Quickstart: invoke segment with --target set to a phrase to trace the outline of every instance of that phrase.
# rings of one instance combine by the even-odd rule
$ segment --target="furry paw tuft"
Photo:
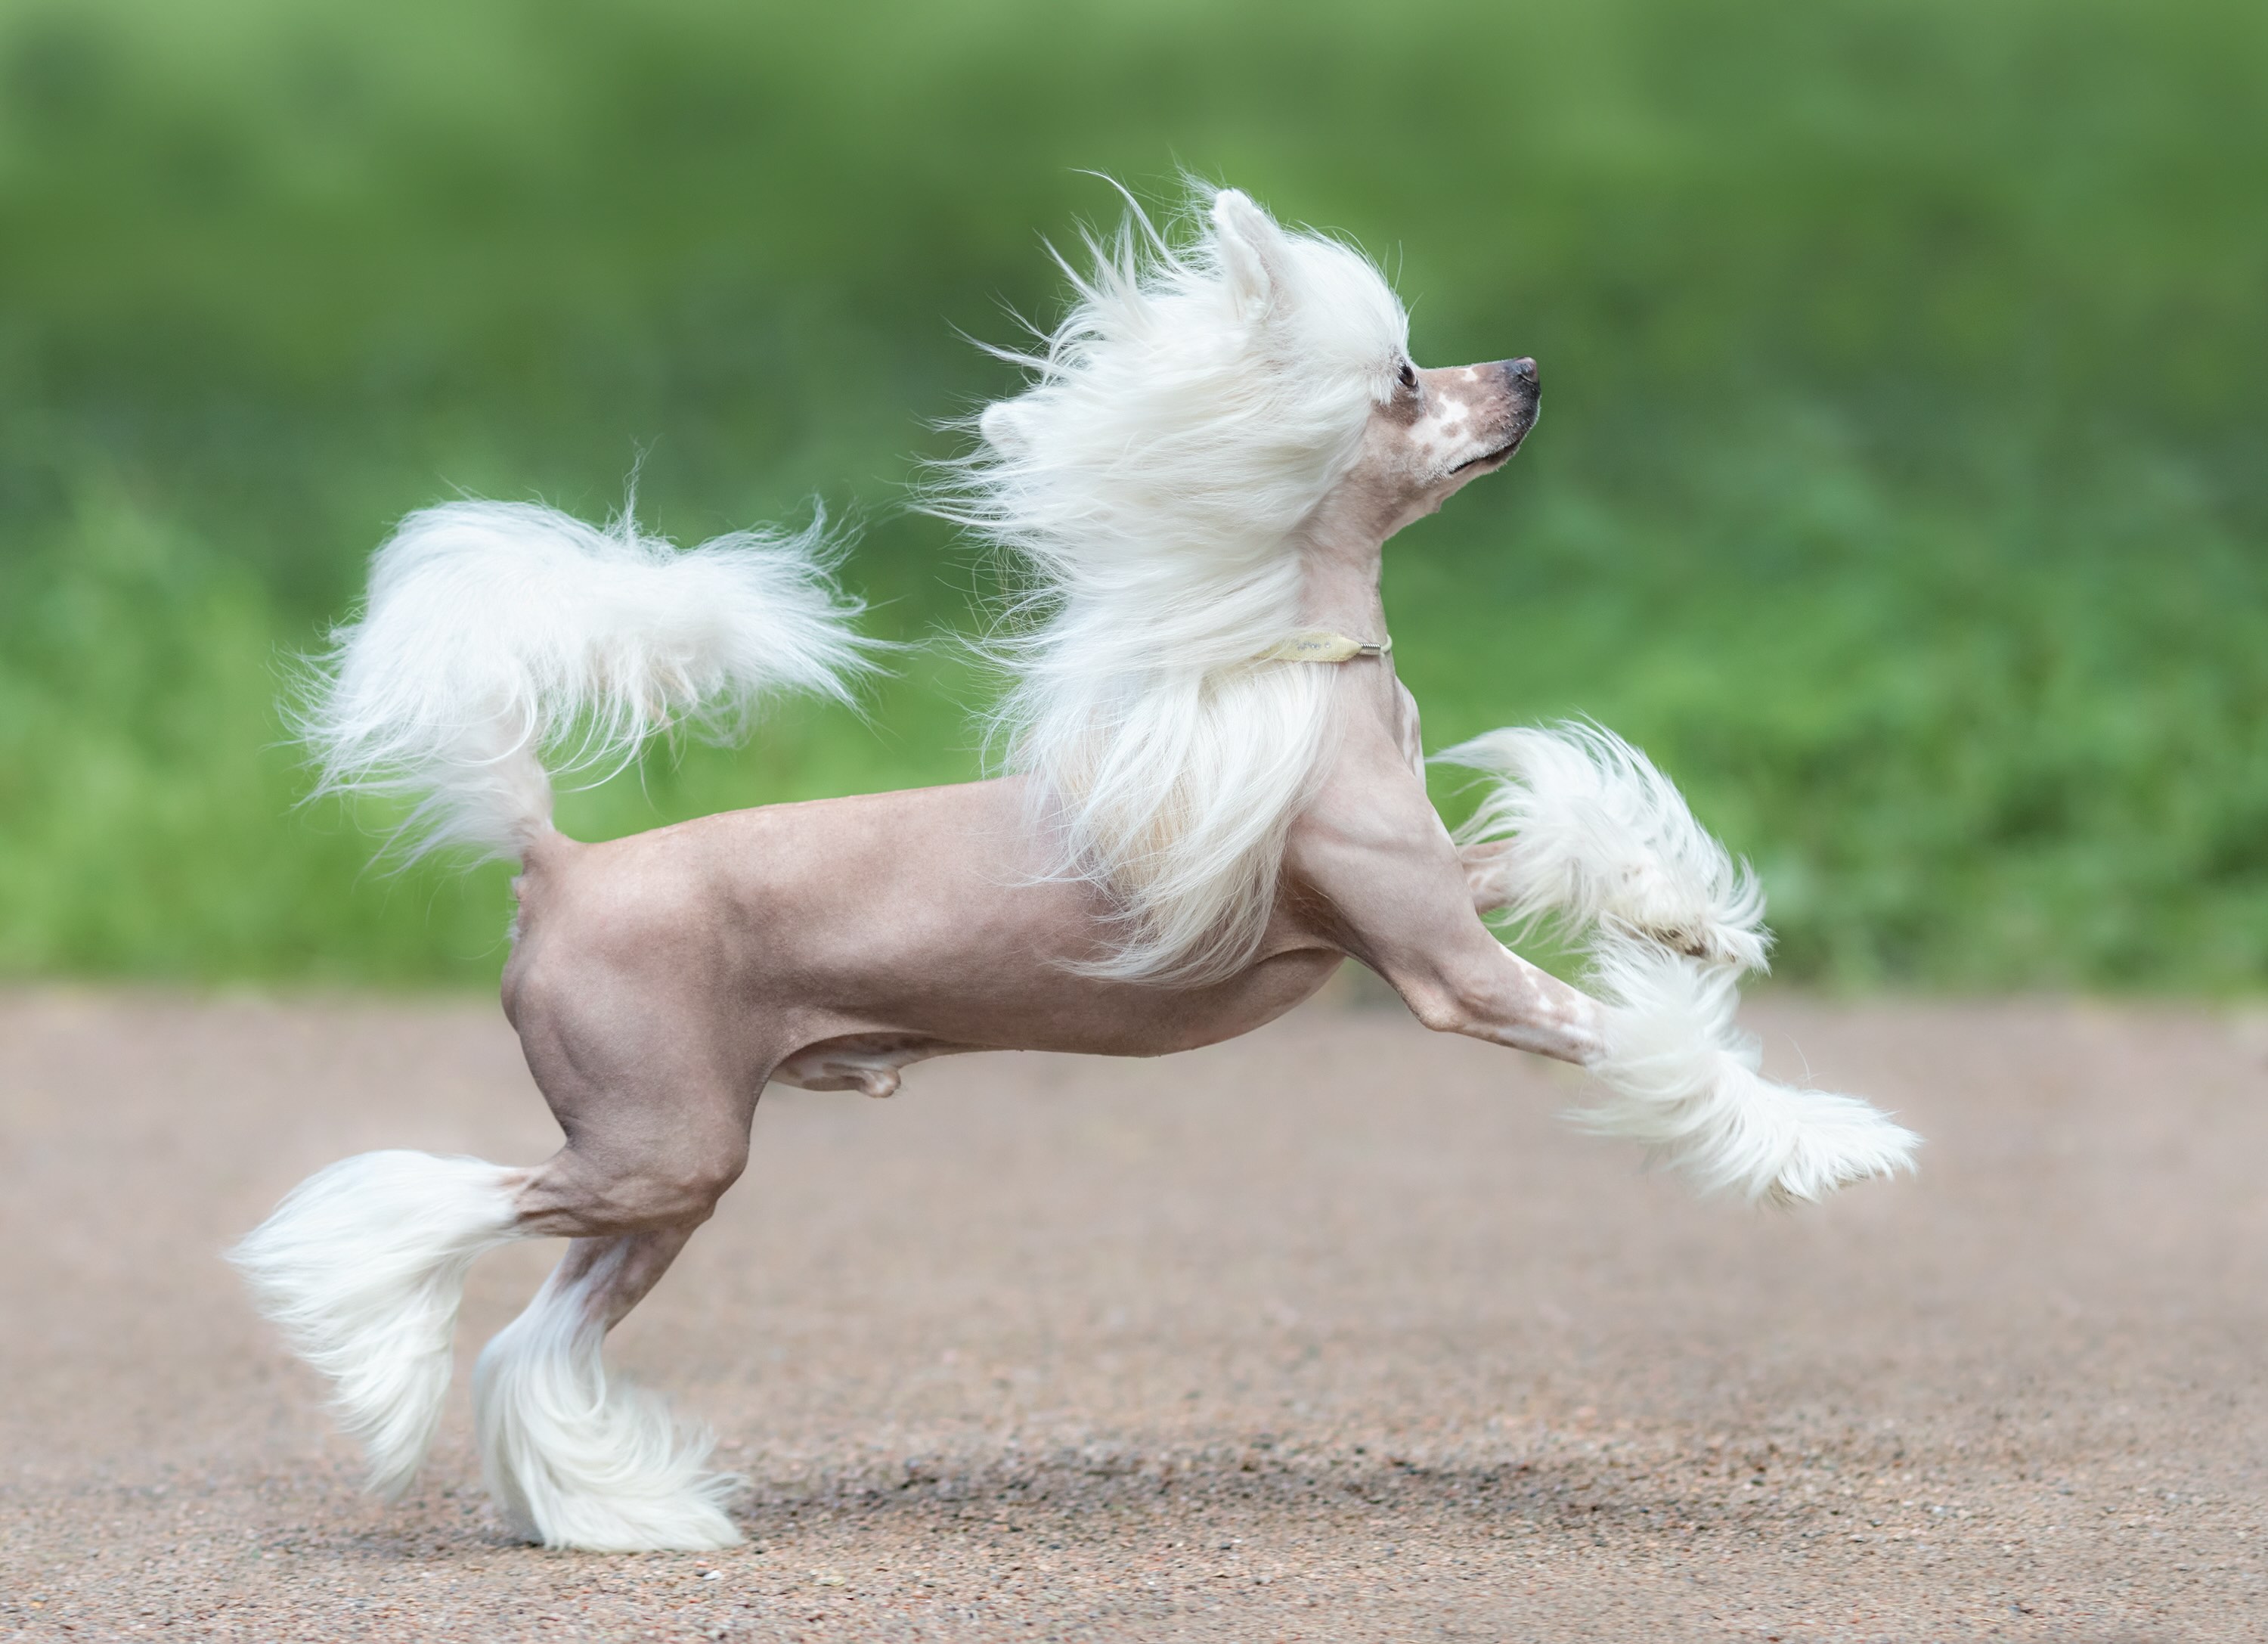
[[[1600,726],[1571,723],[1552,728],[1500,729],[1435,756],[1437,761],[1479,770],[1499,779],[1482,805],[1455,836],[1478,906],[1524,924],[1555,922],[1574,931],[1597,926],[1606,933],[1742,970],[1765,970],[1771,936],[1763,925],[1764,898],[1752,873],[1698,825],[1675,787],[1642,753]]]
[[[1785,1205],[1817,1200],[1848,1183],[1910,1169],[1919,1139],[1871,1105],[1851,1096],[1781,1085],[1760,1075],[1757,1045],[1733,1025],[1737,997],[1732,971],[1632,945],[1612,945],[1600,953],[1592,975],[1610,1012],[1607,1047],[1590,1070],[1609,1087],[1609,1097],[1580,1117],[1594,1131],[1638,1140],[1657,1163],[1683,1172],[1705,1191],[1734,1192],[1752,1202]]]

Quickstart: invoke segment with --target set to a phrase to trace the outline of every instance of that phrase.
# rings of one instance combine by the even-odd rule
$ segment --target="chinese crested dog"
[[[552,827],[550,766],[619,763],[667,726],[734,732],[770,691],[844,692],[870,659],[814,533],[735,535],[681,553],[623,523],[603,532],[535,505],[459,502],[414,514],[377,555],[363,616],[341,632],[306,717],[327,787],[410,797],[420,840],[517,859],[518,915],[501,999],[565,1143],[533,1166],[393,1150],[343,1160],[303,1183],[232,1255],[267,1314],[335,1388],[335,1409],[385,1493],[407,1486],[437,1428],[465,1272],[483,1250],[516,1238],[566,1236],[566,1256],[527,1309],[479,1357],[474,1401],[487,1486],[514,1531],[551,1545],[614,1551],[713,1548],[739,1538],[705,1439],[601,1365],[602,1338],[651,1288],[744,1168],[755,1104],[768,1082],[887,1096],[912,1062],[1006,1048],[1151,1057],[1244,1035],[1312,996],[1350,955],[1386,979],[1425,1025],[1577,1064],[1602,1087],[1587,1120],[1712,1188],[1785,1204],[1905,1166],[1916,1139],[1861,1101],[1770,1082],[1733,1022],[1737,978],[1765,958],[1760,892],[1646,758],[1599,728],[1501,730],[1439,756],[1493,778],[1487,801],[1454,837],[1427,800],[1417,705],[1396,679],[1379,584],[1383,543],[1511,458],[1536,420],[1539,376],[1529,358],[1425,370],[1409,356],[1404,311],[1370,262],[1335,240],[1281,227],[1242,193],[1224,190],[1178,240],[1135,214],[1073,278],[1070,314],[1027,355],[1025,390],[986,409],[934,507],[1021,563],[1026,597],[998,652],[1012,679],[997,716],[1007,773],[990,781],[723,814],[601,844],[574,842]],[[1588,944],[1584,989],[1524,962],[1491,932],[1486,917],[1556,921]]]

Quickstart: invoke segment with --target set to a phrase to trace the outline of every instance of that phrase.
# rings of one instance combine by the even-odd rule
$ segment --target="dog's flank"
[[[335,1387],[342,1422],[369,1450],[374,1485],[398,1492],[417,1469],[439,1414],[465,1268],[502,1240],[563,1235],[571,1243],[550,1284],[481,1357],[474,1403],[483,1468],[504,1523],[528,1540],[598,1550],[698,1549],[738,1538],[704,1434],[606,1370],[601,1349],[745,1168],[757,1097],[769,1082],[888,1094],[905,1066],[940,1054],[1020,1049],[1149,1057],[1236,1037],[1292,1010],[1353,955],[1384,977],[1426,1025],[1586,1066],[1609,1090],[1589,1119],[1712,1187],[1786,1204],[1904,1165],[1913,1139],[1863,1102],[1768,1082],[1733,1024],[1734,977],[1764,959],[1761,898],[1652,764],[1602,732],[1501,732],[1452,753],[1500,781],[1459,845],[1427,800],[1417,706],[1395,676],[1379,588],[1384,542],[1506,460],[1534,426],[1541,392],[1532,359],[1421,371],[1406,354],[1401,308],[1374,269],[1335,241],[1286,232],[1233,191],[1213,197],[1193,241],[1173,247],[1138,217],[1079,282],[1074,315],[1031,358],[1027,391],[988,412],[949,512],[1031,566],[1024,623],[999,643],[1014,680],[1001,715],[1018,772],[989,781],[729,812],[596,844],[554,831],[546,766],[605,772],[674,725],[730,735],[770,690],[843,691],[865,656],[817,535],[741,534],[681,555],[624,524],[605,532],[531,505],[458,503],[413,516],[377,557],[369,605],[318,675],[304,719],[328,790],[377,790],[412,800],[413,849],[458,844],[522,860],[503,1005],[564,1141],[529,1169],[408,1153],[363,1155],[311,1178],[236,1253],[260,1303]],[[1590,937],[1593,993],[1550,977],[1499,942],[1480,911],[1560,919]],[[1329,663],[1269,655],[1318,630],[1370,643],[1325,647]]]
[[[412,513],[374,557],[367,604],[358,620],[335,631],[329,656],[312,671],[298,718],[301,734],[320,762],[316,793],[376,792],[415,801],[403,834],[410,855],[448,845],[515,859],[551,824],[550,768],[612,775],[653,735],[682,725],[717,737],[740,735],[763,696],[789,689],[846,698],[873,646],[850,627],[858,609],[834,588],[821,523],[797,534],[740,532],[685,552],[640,533],[628,513],[606,531],[537,505],[463,500]]]

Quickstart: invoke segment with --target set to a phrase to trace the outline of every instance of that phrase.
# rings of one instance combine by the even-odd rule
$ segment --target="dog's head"
[[[1329,495],[1335,509],[1369,514],[1359,523],[1384,536],[1440,505],[1469,481],[1503,466],[1533,427],[1539,408],[1539,377],[1532,358],[1429,371],[1418,368],[1408,352],[1406,316],[1375,266],[1348,247],[1317,235],[1287,232],[1242,193],[1225,189],[1214,198],[1209,219],[1220,275],[1251,325],[1256,373],[1278,372],[1286,392],[1309,400],[1330,422],[1334,435],[1359,425],[1359,437],[1335,450]]]
[[[1355,249],[1317,232],[1285,230],[1241,191],[1215,194],[1193,242],[1173,245],[1137,210],[1111,242],[1091,242],[1092,272],[1070,270],[1079,301],[1040,350],[1013,357],[1034,373],[1026,392],[988,407],[977,422],[985,447],[964,468],[975,504],[954,514],[1030,551],[1114,558],[1113,544],[1138,555],[1192,553],[1250,564],[1276,555],[1292,533],[1328,520],[1376,540],[1432,509],[1471,479],[1503,465],[1535,420],[1538,388],[1532,360],[1424,372],[1409,358],[1406,314],[1376,267]]]
[[[1363,523],[1381,538],[1440,505],[1470,481],[1503,467],[1530,431],[1539,414],[1540,389],[1536,362],[1528,358],[1459,367],[1420,369],[1405,357],[1399,362],[1391,390],[1369,417],[1361,454],[1342,486],[1376,518]]]

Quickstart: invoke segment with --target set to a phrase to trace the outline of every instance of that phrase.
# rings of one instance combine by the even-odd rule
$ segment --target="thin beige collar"
[[[1258,660],[1283,660],[1322,663],[1342,663],[1366,657],[1384,657],[1390,654],[1394,645],[1390,636],[1377,642],[1366,642],[1328,630],[1306,630],[1294,633],[1259,654]]]

